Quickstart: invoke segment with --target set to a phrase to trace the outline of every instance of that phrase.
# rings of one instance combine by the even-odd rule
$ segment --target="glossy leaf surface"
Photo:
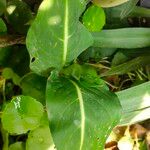
[[[75,82],[75,81],[63,78],[53,81],[49,79],[47,85],[47,108],[50,124],[51,131],[55,145],[58,150],[68,150],[72,149],[77,150],[94,149],[98,149],[103,150],[105,141],[111,130],[115,125],[119,122],[121,114],[121,108],[118,100],[116,96],[107,90],[100,88],[100,90],[96,88],[88,87],[87,84],[85,89],[84,84]]]
[[[91,35],[85,27],[79,22],[79,18],[82,12],[84,11],[86,2],[84,1],[76,0],[44,0],[41,5],[38,12],[37,16],[28,33],[27,40],[27,46],[30,54],[31,60],[32,61],[30,65],[32,70],[38,73],[45,71],[49,68],[53,67],[54,68],[61,68],[72,61],[77,58],[77,57],[80,53],[91,45],[92,45],[93,40]]]
[[[105,14],[103,9],[95,5],[93,5],[89,7],[84,14],[82,20],[83,24],[86,26],[89,31],[93,32],[100,31],[103,27],[105,23]]]
[[[36,128],[40,125],[40,120],[42,116],[44,111],[43,108],[42,104],[38,102],[34,99],[30,97],[24,96],[19,96],[15,98],[8,104],[7,104],[3,112],[2,117],[2,123],[5,130],[6,130],[11,134],[21,134],[25,133],[30,130],[32,130]]]

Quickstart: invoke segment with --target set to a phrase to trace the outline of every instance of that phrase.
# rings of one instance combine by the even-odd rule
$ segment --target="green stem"
[[[3,94],[3,103],[7,102],[6,101],[5,89],[5,85],[6,81],[4,78],[3,85],[3,90],[2,88],[3,92],[2,90]]]
[[[2,124],[1,127],[1,132],[3,140],[3,145],[2,150],[8,150],[9,144],[9,136],[8,132],[3,129]]]

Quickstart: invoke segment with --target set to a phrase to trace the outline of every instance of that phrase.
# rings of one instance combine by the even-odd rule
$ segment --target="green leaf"
[[[28,134],[28,137],[26,145],[26,150],[33,150],[33,148],[37,150],[46,150],[50,149],[50,150],[52,149],[53,150],[55,146],[54,146],[50,131],[49,126],[42,126],[44,127],[39,127],[32,131]]]
[[[9,3],[8,1],[7,6],[6,17],[8,21],[12,26],[15,31],[21,34],[25,34],[27,31],[29,27],[29,26],[28,22],[33,18],[32,15],[32,13],[29,7],[26,3],[21,0],[9,0]]]
[[[106,139],[109,134],[114,126],[119,122],[121,115],[121,108],[117,97],[112,93],[102,88],[99,89],[85,86],[85,84],[81,82],[81,83],[70,80],[63,78],[53,81],[50,78],[47,83],[47,109],[50,123],[50,127],[53,138],[55,144],[57,149],[62,150],[68,150],[72,149],[75,150],[96,149],[103,150]]]
[[[7,28],[3,20],[0,18],[0,35],[5,33],[7,30]]]
[[[6,6],[6,0],[0,0],[0,17],[2,15],[5,10]]]
[[[30,65],[31,69],[37,73],[40,73],[47,70],[47,69],[52,67],[61,69],[62,67],[77,58],[78,55],[92,44],[93,40],[91,35],[83,25],[79,22],[79,18],[81,14],[85,8],[85,2],[80,0],[44,0],[41,5],[38,12],[37,16],[30,29],[28,33],[27,40],[27,47],[30,54],[31,59],[31,63]]]
[[[29,135],[28,133],[28,138],[26,142],[26,150],[33,150],[33,148],[34,146],[34,149],[39,150],[53,150],[55,146],[54,147],[53,139],[52,139],[49,126],[48,121],[47,115],[44,115],[44,117],[42,117],[41,121],[41,125],[39,127],[32,131],[30,131]]]
[[[113,7],[119,5],[128,1],[129,0],[92,0],[94,4],[95,4],[101,7]]]
[[[136,123],[150,118],[150,81],[145,83],[144,83],[140,85],[127,89],[116,93],[122,106],[123,110],[122,118],[120,124],[121,125],[127,125]]]
[[[117,74],[118,75],[127,73],[131,71],[135,71],[135,70],[139,69],[139,68],[149,64],[150,62],[150,56],[142,56],[138,57],[129,61],[114,67],[113,67],[108,71],[101,74],[101,76],[108,76]]]
[[[42,116],[44,111],[43,108],[42,104],[37,101],[34,99],[30,97],[24,96],[17,96],[16,98],[12,99],[12,100],[9,104],[8,103],[4,109],[2,116],[2,122],[3,128],[9,132],[11,134],[21,134],[25,133],[30,130],[32,130],[36,128],[40,125],[40,120]]]
[[[97,6],[93,5],[91,5],[85,12],[82,18],[83,25],[84,24],[87,28],[88,30],[93,32],[100,31],[103,27],[105,24],[105,14],[103,9]]]
[[[15,74],[11,68],[4,68],[2,74],[2,76],[6,79],[12,79],[13,83],[17,85],[20,85],[20,78],[16,73]]]
[[[25,143],[23,142],[17,142],[15,143],[10,145],[8,150],[25,150]]]
[[[25,95],[30,96],[34,98],[43,104],[45,104],[45,97],[46,83],[47,79],[44,77],[38,75],[34,73],[29,73],[24,76],[22,78],[20,82],[20,86],[22,89],[23,95]]]
[[[94,42],[93,46],[95,47],[110,48],[136,48],[149,47],[150,45],[150,29],[148,28],[125,28],[121,29],[117,29],[107,30],[103,30],[100,32],[98,32],[92,33],[93,39],[94,37]]]

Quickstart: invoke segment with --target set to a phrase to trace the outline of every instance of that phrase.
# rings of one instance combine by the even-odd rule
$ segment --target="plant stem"
[[[24,36],[16,35],[2,35],[4,36],[0,36],[0,48],[1,48],[14,45],[17,44],[25,44],[25,37]]]
[[[1,124],[1,132],[3,140],[3,146],[2,150],[8,150],[9,144],[9,136],[8,132],[3,129],[3,128]]]

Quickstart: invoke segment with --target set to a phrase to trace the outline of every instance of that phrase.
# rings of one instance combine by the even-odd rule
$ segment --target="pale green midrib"
[[[80,88],[74,81],[70,80],[75,87],[77,92],[78,97],[80,105],[81,117],[81,139],[80,146],[79,150],[82,150],[84,140],[85,130],[85,115],[84,104],[81,90],[80,89]]]
[[[68,0],[66,0],[65,10],[64,21],[64,39],[63,43],[64,41],[63,54],[63,64],[62,62],[63,66],[64,66],[66,62],[67,55],[68,43],[68,29],[69,25],[68,27],[69,22],[68,17],[69,17],[68,14],[69,16],[68,11],[69,13],[68,6]]]

